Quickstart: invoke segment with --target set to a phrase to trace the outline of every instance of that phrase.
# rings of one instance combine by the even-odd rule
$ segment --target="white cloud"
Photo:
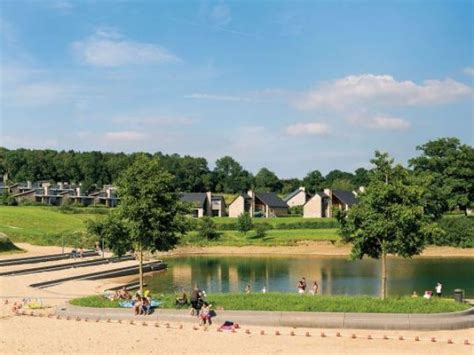
[[[50,2],[46,2],[47,6],[48,5],[53,9],[64,15],[71,13],[74,7],[72,3],[72,2],[64,0],[57,0]]]
[[[104,138],[105,140],[109,142],[124,141],[139,141],[144,139],[148,137],[145,133],[134,131],[116,131],[114,132],[109,132],[105,133]]]
[[[164,48],[154,44],[131,41],[122,38],[119,31],[101,28],[97,30],[95,34],[83,40],[73,43],[73,50],[81,61],[87,64],[102,67],[114,67],[126,65],[141,64],[157,64],[181,61],[179,58]]]
[[[254,100],[248,97],[223,95],[211,94],[194,93],[192,94],[183,96],[186,98],[210,100],[223,101],[245,102],[249,102],[254,101]]]
[[[421,84],[417,84],[412,81],[398,81],[389,75],[362,74],[349,76],[322,84],[317,88],[306,93],[294,103],[296,107],[303,110],[323,108],[340,110],[355,105],[392,105],[405,106],[439,104],[455,101],[471,94],[472,90],[469,86],[451,79],[437,80],[426,80]]]
[[[286,128],[286,133],[291,136],[312,135],[325,135],[329,134],[329,127],[327,124],[318,122],[313,122],[309,123],[297,123],[290,125]]]
[[[466,74],[470,75],[474,75],[474,67],[467,67],[463,69],[463,72]]]
[[[407,121],[400,118],[396,118],[379,116],[373,118],[367,122],[367,126],[374,129],[389,130],[405,130],[410,128],[411,124]]]

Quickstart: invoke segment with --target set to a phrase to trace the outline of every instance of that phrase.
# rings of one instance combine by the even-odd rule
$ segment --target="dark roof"
[[[262,201],[262,202],[270,207],[276,207],[287,208],[288,206],[285,201],[284,201],[278,197],[276,193],[270,192],[257,192],[256,191],[255,196]]]
[[[333,190],[332,192],[335,197],[336,197],[342,202],[350,206],[354,205],[354,204],[358,203],[358,199],[355,196],[352,191],[340,190]]]
[[[195,208],[204,208],[204,206],[206,199],[207,198],[206,193],[182,193],[180,198],[182,202],[193,203]]]

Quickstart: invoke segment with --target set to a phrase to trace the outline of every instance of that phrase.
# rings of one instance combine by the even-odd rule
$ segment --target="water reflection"
[[[369,259],[351,261],[344,257],[285,257],[257,256],[248,257],[195,256],[191,257],[167,258],[168,270],[146,278],[149,288],[156,292],[171,292],[191,289],[195,283],[208,292],[242,292],[247,284],[251,284],[253,292],[259,292],[264,286],[268,291],[289,292],[296,292],[296,284],[301,277],[306,277],[309,286],[316,280],[320,287],[320,293],[328,295],[378,295],[380,291],[380,261]],[[474,258],[418,258],[412,259],[390,258],[388,264],[388,291],[390,295],[408,295],[415,291],[421,294],[426,289],[433,289],[437,281],[444,284],[445,294],[452,293],[453,288],[464,288],[467,296],[474,295],[474,283],[472,279],[474,268]]]

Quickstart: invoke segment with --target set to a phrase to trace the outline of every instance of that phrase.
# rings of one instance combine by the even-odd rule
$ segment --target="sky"
[[[474,142],[473,47],[474,2],[468,1],[134,1],[0,0],[0,145],[12,149],[19,147],[62,150],[143,151],[206,157],[212,169],[216,159],[230,154],[252,173],[265,166],[283,178],[302,177],[309,171],[317,169],[324,173],[334,169],[352,171],[360,167],[369,167],[375,150],[386,151],[401,163],[418,154],[416,146],[440,137],[453,136],[470,145]]]

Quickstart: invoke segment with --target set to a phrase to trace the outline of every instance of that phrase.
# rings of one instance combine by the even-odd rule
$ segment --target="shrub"
[[[201,218],[197,226],[197,231],[200,238],[208,240],[214,240],[218,238],[219,234],[216,229],[216,226],[213,220],[209,217],[205,216],[205,217]]]
[[[271,229],[271,225],[267,223],[258,223],[259,224],[256,224],[254,229],[255,229],[257,239],[258,238],[264,238],[268,229]]]
[[[289,212],[291,216],[302,216],[303,214],[303,206],[294,206],[289,208]]]
[[[249,213],[248,212],[244,212],[238,217],[237,222],[237,230],[245,234],[252,229],[253,226],[252,219]]]
[[[430,241],[433,244],[437,245],[452,246],[466,248],[474,248],[474,217],[466,216],[445,216],[439,220],[438,224],[444,232],[433,236]]]

